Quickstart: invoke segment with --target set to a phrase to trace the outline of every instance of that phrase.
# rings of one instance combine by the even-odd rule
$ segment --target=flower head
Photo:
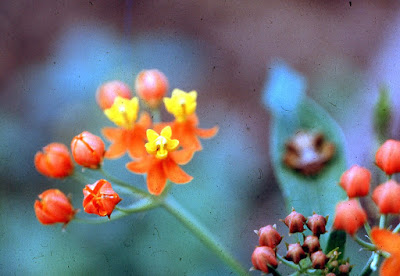
[[[370,187],[371,175],[370,171],[368,169],[361,167],[357,165],[353,165],[350,169],[343,173],[340,180],[340,185],[346,192],[349,198],[358,197],[362,197],[368,195]]]
[[[77,211],[73,207],[70,201],[64,193],[57,189],[49,189],[44,192],[38,196],[40,200],[36,200],[34,205],[34,209],[37,217],[39,221],[43,224],[47,224],[62,223],[67,224],[74,216]]]
[[[104,143],[101,138],[89,132],[85,131],[80,134],[74,137],[71,143],[71,148],[74,159],[79,165],[90,168],[94,169],[98,168],[103,159],[104,151],[105,151],[105,147]]]
[[[110,81],[103,84],[97,89],[96,94],[96,100],[101,109],[104,110],[109,108],[113,105],[114,101],[117,96],[124,98],[130,99],[132,97],[132,93],[128,85],[120,81],[114,80],[116,81]]]
[[[371,230],[371,236],[373,243],[377,246],[379,250],[384,251],[390,253],[390,257],[385,260],[382,264],[380,270],[380,276],[395,276],[400,275],[400,235],[385,229],[380,229],[376,227]]]
[[[400,141],[392,140],[387,140],[378,150],[375,157],[376,161],[376,165],[383,170],[386,174],[391,175],[400,172]]]
[[[73,162],[67,147],[63,144],[57,143],[51,143],[43,148],[43,152],[37,152],[34,159],[34,163],[37,170],[39,172],[47,177],[60,178],[66,177],[72,173],[74,168]]]
[[[396,214],[400,213],[400,186],[395,180],[390,180],[386,182],[377,186],[373,192],[372,197],[373,200],[378,207],[381,214]]]
[[[104,111],[104,114],[113,122],[117,125],[126,129],[131,129],[134,125],[135,121],[136,121],[139,109],[139,101],[137,97],[133,97],[131,100],[127,99],[117,96],[112,106]]]
[[[196,101],[197,97],[197,91],[185,92],[175,88],[172,92],[172,98],[164,98],[165,107],[169,113],[173,114],[178,122],[182,122],[186,120],[187,116],[194,114],[196,109],[197,103]]]
[[[169,83],[168,85],[168,80],[164,74],[158,70],[155,69],[151,70],[145,70],[140,72],[137,77],[135,83],[135,88],[138,95],[144,102],[152,108],[157,108],[162,99],[165,95],[168,89]]]
[[[337,204],[336,208],[335,217],[333,225],[333,228],[339,230],[343,230],[352,236],[354,236],[357,231],[363,226],[367,219],[367,215],[360,205],[356,199],[351,199],[347,201],[343,201]]]
[[[109,218],[115,207],[121,200],[120,196],[111,188],[111,183],[103,179],[102,179],[92,184],[87,184],[83,190],[84,198],[83,203],[84,211],[88,213],[96,214],[100,216],[108,216]]]
[[[163,128],[159,136],[153,129],[148,129],[146,133],[149,142],[144,145],[148,153],[155,155],[157,159],[164,159],[168,156],[168,152],[173,151],[179,146],[179,141],[175,139],[171,139],[172,131],[170,126],[166,126],[168,127]]]

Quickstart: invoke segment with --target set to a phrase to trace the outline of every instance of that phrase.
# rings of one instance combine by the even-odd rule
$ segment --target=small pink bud
[[[336,207],[334,223],[333,224],[333,228],[339,230],[343,230],[352,236],[363,226],[367,219],[367,215],[360,205],[356,199],[350,199],[350,200],[339,202]]]
[[[380,168],[388,175],[392,175],[392,174],[400,172],[400,141],[392,140],[387,140],[378,150],[375,157],[376,161],[376,165]]]
[[[288,226],[289,230],[289,233],[303,232],[304,230],[304,223],[306,222],[306,218],[301,214],[297,212],[293,209],[293,211],[284,219],[284,223]]]
[[[261,247],[256,247],[251,257],[252,263],[255,269],[263,271],[265,273],[269,273],[269,270],[268,265],[269,265],[275,268],[279,265],[278,264],[274,250],[272,248],[265,246],[259,246]]]
[[[262,246],[267,246],[273,248],[273,249],[281,242],[282,238],[275,228],[273,226],[269,225],[266,226],[259,229],[261,230],[258,231],[259,239],[259,245]]]
[[[357,165],[353,165],[350,169],[343,173],[340,180],[340,185],[346,192],[349,198],[358,197],[362,197],[368,195],[370,187],[371,178],[371,174],[369,170],[365,168],[361,167]]]
[[[285,257],[286,259],[295,263],[295,264],[299,264],[300,261],[306,257],[306,254],[303,249],[298,242],[294,244],[289,244],[287,253]]]
[[[105,149],[105,145],[101,138],[89,132],[85,131],[80,134],[74,137],[71,143],[71,147],[72,153],[74,159],[79,165],[90,168],[95,169],[99,167],[101,162],[102,162]]]
[[[373,200],[378,207],[381,214],[396,214],[400,213],[400,186],[395,180],[390,180],[386,182],[377,186],[373,192],[372,197]]]
[[[116,97],[119,96],[123,98],[129,99],[132,97],[132,93],[128,85],[120,81],[115,80],[115,81],[106,82],[99,87],[96,92],[96,100],[100,108],[103,110],[110,108],[113,104]]]
[[[350,274],[352,268],[351,266],[347,261],[346,263],[339,266],[339,271],[340,273],[345,275],[349,275],[349,272]]]
[[[169,86],[167,77],[161,72],[158,70],[155,69],[151,70],[145,70],[140,72],[137,77],[135,83],[135,88],[138,95],[142,100],[152,108],[157,108],[162,99],[166,94]]]
[[[326,264],[328,260],[328,258],[322,251],[318,251],[311,254],[312,267],[315,269],[324,269]]]
[[[320,244],[319,239],[317,236],[309,235],[304,240],[303,246],[302,246],[305,252],[309,253],[313,253],[319,250],[320,248]]]
[[[314,235],[318,236],[327,232],[325,228],[327,222],[327,218],[317,214],[313,214],[312,216],[308,217],[307,226],[312,232]]]

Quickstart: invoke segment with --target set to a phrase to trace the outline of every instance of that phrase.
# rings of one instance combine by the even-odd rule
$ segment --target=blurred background
[[[45,178],[36,172],[33,165],[34,154],[48,143],[55,141],[69,144],[74,135],[87,130],[99,136],[101,127],[111,124],[96,105],[94,97],[96,88],[105,81],[119,79],[133,86],[134,79],[140,70],[158,68],[169,78],[171,88],[199,91],[197,115],[203,128],[219,125],[220,131],[214,139],[202,141],[204,149],[184,169],[196,179],[187,185],[174,186],[171,193],[213,233],[246,268],[251,266],[250,255],[259,241],[253,230],[268,224],[278,223],[278,229],[286,230],[278,219],[286,216],[285,206],[271,169],[268,153],[269,114],[261,103],[262,92],[272,61],[280,57],[308,79],[307,94],[327,110],[343,129],[346,137],[349,163],[373,168],[373,155],[376,148],[372,126],[372,113],[380,85],[388,86],[395,111],[400,107],[398,72],[400,68],[400,4],[394,1],[257,1],[95,1],[19,1],[0,2],[0,158],[0,272],[5,275],[106,274],[153,275],[226,275],[232,273],[224,264],[164,210],[157,210],[131,216],[105,224],[81,224],[73,222],[62,233],[60,225],[43,227],[34,216],[33,204],[39,193],[54,187],[71,194],[75,208],[81,208],[83,184],[68,180],[57,181]],[[115,175],[144,188],[143,179],[126,171],[124,165],[128,158],[116,162],[106,161],[104,166]],[[393,113],[391,138],[400,138],[400,117]],[[364,254],[357,254],[353,260],[365,258]],[[165,120],[172,119],[164,112]]]

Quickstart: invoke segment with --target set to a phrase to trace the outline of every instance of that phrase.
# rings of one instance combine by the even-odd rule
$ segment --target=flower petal
[[[128,152],[131,158],[140,158],[147,155],[145,144],[142,138],[139,137],[141,136],[135,135],[131,137],[131,138],[128,149]]]
[[[374,243],[380,250],[385,251],[400,258],[400,236],[399,234],[395,234],[388,230],[376,228],[376,227],[372,229],[371,233],[371,237]]]
[[[138,121],[137,120],[136,125],[140,125],[144,128],[147,129],[151,126],[152,122],[152,121],[149,114],[146,112],[142,112],[140,117]]]
[[[214,126],[213,128],[207,129],[203,129],[197,128],[196,131],[197,136],[204,139],[211,138],[216,135],[219,129],[218,126]]]
[[[400,262],[399,258],[395,257],[390,257],[384,261],[381,266],[380,271],[380,276],[396,276],[400,275]]]
[[[109,147],[105,154],[105,158],[111,159],[115,159],[123,156],[125,153],[127,149],[126,144],[121,141],[117,141],[113,143],[112,143]]]
[[[184,149],[176,151],[170,152],[169,155],[174,162],[180,165],[184,165],[188,163],[192,158],[195,152],[195,149],[191,148],[189,149]]]
[[[166,158],[162,163],[165,173],[168,179],[177,184],[184,184],[190,182],[193,178],[193,177],[189,175],[180,168],[175,162],[175,161],[170,158]]]
[[[137,161],[133,161],[126,164],[126,168],[131,171],[135,173],[142,174],[146,173],[150,170],[153,165],[157,161],[154,156],[149,155]]]
[[[154,195],[160,195],[164,189],[166,184],[167,178],[162,166],[162,162],[156,162],[151,168],[148,172],[147,177],[147,184],[149,192]]]
[[[102,133],[106,138],[107,140],[112,141],[119,140],[121,136],[124,131],[124,129],[118,128],[106,127],[102,129]]]
[[[167,127],[164,127],[161,131],[160,135],[170,139],[172,134],[172,131],[170,126],[165,126]]]
[[[158,133],[151,129],[149,129],[146,131],[146,135],[149,142],[150,143],[157,139],[159,137]]]

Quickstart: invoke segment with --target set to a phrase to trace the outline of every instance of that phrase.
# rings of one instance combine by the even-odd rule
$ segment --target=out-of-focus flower
[[[51,143],[43,148],[43,152],[37,152],[34,159],[34,163],[37,170],[39,172],[47,177],[60,178],[66,177],[72,173],[74,168],[73,162],[67,147],[63,144],[59,143]]]
[[[278,265],[275,252],[272,248],[265,246],[260,246],[255,248],[251,257],[252,263],[254,267],[254,269],[259,270],[260,270],[265,273],[269,273],[270,272],[268,266],[269,265],[272,267],[276,268]]]
[[[285,257],[285,259],[286,259],[295,263],[295,264],[299,264],[301,260],[305,258],[307,256],[303,249],[299,243],[294,243],[296,244],[289,244],[288,247],[287,253]]]
[[[312,216],[308,217],[307,222],[307,227],[311,230],[314,235],[318,236],[327,232],[325,228],[327,222],[327,218],[317,214],[313,214]]]
[[[141,159],[131,162],[126,165],[127,169],[135,173],[143,174],[147,172],[147,185],[150,193],[156,195],[160,195],[165,187],[167,179],[177,184],[184,184],[190,182],[193,178],[182,170],[178,165],[183,165],[190,161],[193,155],[193,151],[183,150],[175,151],[179,144],[179,141],[175,139],[171,139],[172,134],[171,127],[167,126],[161,132],[159,136],[158,133],[151,129],[147,130],[147,137],[149,141],[145,146],[146,149],[149,154]]]
[[[104,151],[105,151],[105,147],[104,143],[101,138],[89,132],[85,131],[80,134],[74,137],[71,143],[71,148],[74,159],[79,165],[90,168],[94,169],[98,168],[103,159]]]
[[[333,228],[339,230],[343,230],[349,234],[349,235],[354,236],[357,231],[363,226],[367,219],[367,214],[362,208],[359,203],[356,199],[352,199],[347,201],[343,201],[337,204],[336,208],[335,217],[333,225]]]
[[[380,276],[396,276],[400,275],[400,235],[393,233],[390,231],[385,229],[381,229],[374,227],[371,232],[371,237],[373,242],[379,250],[384,251],[390,253],[390,257],[385,260],[382,264],[380,268]]]
[[[274,248],[281,242],[282,238],[276,229],[276,225],[272,226],[273,225],[267,225],[267,226],[260,228],[258,232],[257,230],[256,232],[259,236],[259,245],[262,246],[267,246],[273,248]]]
[[[84,198],[83,203],[84,211],[88,213],[95,214],[102,216],[108,216],[109,218],[115,207],[121,200],[119,196],[112,188],[111,183],[103,179],[102,179],[92,184],[87,184],[83,190]]]
[[[289,232],[290,234],[298,232],[303,232],[304,230],[304,223],[306,222],[306,218],[301,214],[297,212],[293,209],[293,210],[283,221],[289,229]]]
[[[400,186],[395,180],[390,180],[386,182],[377,186],[373,192],[372,197],[373,200],[378,207],[381,214],[396,214],[400,213]]]
[[[132,97],[132,93],[128,85],[120,81],[116,80],[114,81],[106,82],[99,87],[96,92],[96,100],[101,109],[104,110],[110,108],[113,104],[117,96],[124,98],[129,99]]]
[[[314,269],[321,269],[325,268],[325,265],[329,259],[321,250],[320,250],[311,254],[311,258],[312,266]]]
[[[155,69],[151,70],[145,70],[140,72],[137,77],[135,82],[135,86],[136,92],[141,99],[148,105],[152,108],[157,108],[159,105],[162,99],[166,94],[169,86],[167,77],[161,72],[158,70]]]
[[[144,147],[146,136],[146,131],[151,125],[151,120],[149,115],[145,112],[142,113],[138,121],[136,121],[139,109],[139,102],[137,97],[135,97],[130,100],[125,99],[117,96],[112,107],[104,111],[105,115],[113,122],[120,127],[118,128],[106,127],[102,129],[103,135],[112,143],[106,152],[105,157],[108,158],[118,158],[122,156],[127,152],[128,152],[131,158],[140,158],[147,154]]]
[[[163,128],[167,125],[171,126],[173,134],[172,138],[180,140],[180,144],[183,148],[198,151],[202,149],[202,147],[198,137],[203,138],[212,138],[218,131],[218,127],[216,126],[210,129],[202,129],[198,128],[199,121],[195,113],[197,102],[197,92],[195,91],[188,92],[188,93],[178,89],[174,89],[171,98],[164,98],[164,101],[167,111],[175,116],[175,121],[170,123],[163,123],[155,125],[156,132],[157,131]]]
[[[400,141],[392,140],[388,140],[377,150],[375,158],[376,162],[376,165],[380,168],[388,175],[392,175],[392,174],[400,172]]]
[[[350,169],[343,173],[340,180],[340,185],[346,192],[349,198],[362,197],[368,195],[370,187],[371,175],[370,171],[368,169],[361,167],[357,165],[353,165]]]
[[[61,223],[67,224],[71,220],[72,220],[76,212],[67,196],[58,189],[48,189],[38,196],[40,200],[36,200],[34,204],[34,209],[37,217],[39,221],[43,224],[48,224]]]

